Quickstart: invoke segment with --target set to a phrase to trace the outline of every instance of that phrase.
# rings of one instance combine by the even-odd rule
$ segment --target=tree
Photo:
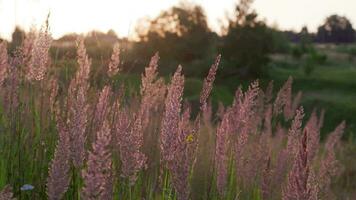
[[[299,32],[300,41],[301,51],[302,49],[303,53],[307,51],[308,49],[309,48],[310,48],[312,41],[311,35],[310,35],[307,27],[305,26],[303,27],[302,28],[300,34]]]
[[[355,41],[355,31],[352,26],[351,22],[345,17],[344,17],[337,15],[330,15],[325,21],[325,23],[318,28],[317,37],[317,41],[319,42],[334,43],[350,43]]]
[[[289,53],[291,49],[290,43],[290,39],[287,34],[283,31],[279,30],[278,27],[271,27],[270,30],[273,40],[273,53]]]
[[[211,49],[212,42],[215,35],[209,28],[207,22],[207,18],[202,7],[192,4],[182,3],[177,6],[175,6],[166,11],[163,11],[159,16],[154,19],[141,21],[136,31],[138,36],[139,41],[136,47],[137,54],[144,56],[146,60],[158,50],[162,58],[161,63],[163,65],[171,63],[182,63],[180,64],[188,63],[205,58],[207,54]],[[172,69],[167,69],[169,67],[165,65],[166,71],[170,72],[177,67],[172,65]]]
[[[274,48],[273,45],[273,37],[272,32],[263,21],[257,20],[257,15],[255,11],[251,10],[251,5],[254,0],[240,0],[240,2],[235,9],[235,17],[229,20],[229,24],[226,31],[226,35],[222,39],[221,53],[228,64],[225,76],[230,76],[237,75],[241,78],[257,78],[266,75],[266,66],[269,61],[268,54],[272,52]]]

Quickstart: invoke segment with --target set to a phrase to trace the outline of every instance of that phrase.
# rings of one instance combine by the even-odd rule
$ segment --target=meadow
[[[304,60],[295,60],[287,55],[273,55],[268,78],[250,82],[233,79],[219,79],[219,71],[224,69],[221,57],[217,55],[204,79],[186,77],[180,65],[171,76],[159,77],[159,54],[154,54],[141,75],[126,73],[120,68],[122,59],[119,46],[114,44],[111,57],[95,68],[91,66],[98,62],[89,58],[83,38],[79,37],[76,43],[76,59],[60,60],[52,59],[49,55],[52,40],[48,32],[43,30],[27,37],[15,52],[7,52],[6,42],[0,44],[0,133],[0,199],[188,199],[280,199],[287,200],[352,199],[356,197],[355,186],[356,168],[354,139],[356,104],[356,67],[354,61],[346,59],[342,50],[331,47],[317,47],[329,54],[329,60],[324,64],[315,66],[312,73],[306,76],[299,66]]]

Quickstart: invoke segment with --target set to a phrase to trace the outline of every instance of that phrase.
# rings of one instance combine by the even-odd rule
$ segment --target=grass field
[[[186,77],[180,66],[172,76],[161,77],[157,73],[159,56],[155,54],[142,75],[118,72],[120,62],[118,52],[114,50],[108,65],[95,59],[90,62],[82,37],[78,39],[77,59],[53,60],[52,65],[47,64],[49,45],[44,33],[30,51],[25,51],[25,44],[13,58],[6,51],[6,44],[1,42],[0,61],[1,82],[0,103],[0,199],[9,199],[13,196],[19,199],[123,199],[188,200],[215,199],[290,200],[299,199],[317,200],[341,199],[352,200],[356,195],[356,168],[354,135],[356,120],[356,72],[353,61],[346,56],[347,48],[316,47],[328,55],[329,60],[322,65],[315,65],[312,73],[308,76],[303,73],[304,58],[296,60],[286,55],[273,55],[267,78],[252,82],[233,78],[219,78],[219,70],[224,70],[224,62],[219,67],[220,57],[217,57],[206,78]],[[293,97],[300,90],[305,94],[300,105]],[[274,80],[274,90],[267,86],[270,80]],[[326,109],[325,121],[320,109]],[[346,120],[346,133],[343,133],[345,125],[342,120]],[[226,107],[217,107],[221,101]],[[244,87],[235,93],[240,84]]]
[[[318,50],[325,53],[328,57],[328,59],[326,63],[322,65],[316,65],[314,71],[307,77],[303,72],[301,64],[289,57],[284,57],[284,62],[286,62],[287,66],[285,66],[278,64],[272,68],[270,73],[271,79],[281,83],[289,76],[294,77],[294,87],[295,91],[303,91],[303,103],[307,108],[311,109],[315,107],[319,109],[324,108],[328,114],[326,117],[325,131],[330,131],[332,126],[344,119],[347,121],[348,127],[348,135],[355,139],[356,121],[356,117],[354,113],[356,112],[356,57],[352,60],[350,59],[349,54],[342,52],[336,47],[332,45],[327,46],[317,46]],[[351,46],[343,48],[353,48],[352,44]]]
[[[303,60],[296,60],[289,55],[276,55],[272,56],[272,61],[269,67],[269,77],[265,79],[260,80],[262,85],[266,87],[269,81],[273,79],[275,87],[275,93],[282,86],[289,76],[293,77],[293,92],[297,94],[298,90],[303,92],[302,104],[307,110],[318,109],[325,109],[327,114],[325,119],[326,123],[323,132],[330,132],[341,120],[346,120],[347,124],[347,129],[345,137],[354,140],[356,139],[355,131],[356,127],[356,57],[352,60],[350,60],[349,54],[345,53],[345,49],[349,49],[355,47],[352,45],[342,47],[332,45],[326,46],[324,45],[315,47],[320,51],[326,53],[328,59],[326,63],[322,65],[316,65],[313,72],[309,75],[306,75],[303,70]],[[218,73],[218,79],[212,95],[213,101],[217,104],[218,100],[226,104],[231,103],[233,99],[233,91],[241,84],[247,87],[248,81],[239,80],[235,78],[221,80]],[[187,95],[189,99],[198,100],[197,92],[201,88],[202,82],[196,79],[187,80]]]

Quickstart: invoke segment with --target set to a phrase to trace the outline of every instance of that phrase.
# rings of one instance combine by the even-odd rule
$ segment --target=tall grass
[[[48,54],[51,37],[46,27],[36,33],[30,34],[18,50],[9,56],[4,42],[0,46],[0,82],[1,86],[0,127],[0,189],[0,199],[115,199],[269,199],[302,200],[335,199],[331,181],[343,171],[338,159],[341,135],[345,126],[344,121],[330,134],[325,143],[320,143],[320,130],[323,124],[324,113],[314,110],[309,119],[304,119],[304,109],[299,104],[301,92],[293,98],[291,77],[273,98],[273,81],[266,90],[261,89],[258,81],[254,81],[246,90],[240,86],[236,91],[233,105],[225,107],[221,106],[216,114],[212,110],[209,98],[220,60],[218,56],[204,82],[200,98],[199,113],[192,115],[190,102],[183,100],[185,77],[180,65],[168,84],[157,75],[159,55],[154,55],[141,78],[140,92],[128,91],[123,83],[117,81],[120,74],[120,48],[115,45],[111,59],[108,65],[103,87],[96,85],[90,74],[91,61],[86,52],[83,38],[79,38],[77,44],[77,67],[75,75],[66,74],[67,79],[61,79],[57,70],[52,67]]]

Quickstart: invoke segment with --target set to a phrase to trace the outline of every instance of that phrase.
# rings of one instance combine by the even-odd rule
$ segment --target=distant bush
[[[310,57],[309,56],[303,64],[303,68],[304,74],[308,76],[312,74],[311,73],[315,70],[315,64],[314,60]]]
[[[323,53],[318,52],[315,48],[311,48],[310,50],[309,48],[309,55],[308,55],[312,61],[313,62],[317,64],[318,64],[322,65],[326,63],[327,59],[327,55]]]
[[[349,54],[353,56],[356,56],[356,47],[353,47],[349,49]]]
[[[308,53],[306,59],[303,64],[303,68],[305,75],[309,76],[315,69],[316,65],[323,65],[326,63],[327,59],[327,55],[323,53],[319,53],[315,48],[309,48]]]
[[[270,30],[272,35],[273,40],[273,44],[271,44],[273,47],[273,53],[290,53],[291,49],[292,50],[290,42],[286,34],[278,30],[277,30],[271,28]]]
[[[295,59],[299,59],[297,60],[301,59],[302,55],[303,57],[304,52],[300,46],[294,46],[292,49],[291,53],[293,58]]]
[[[353,47],[348,50],[349,60],[352,61],[356,58],[356,47]]]

